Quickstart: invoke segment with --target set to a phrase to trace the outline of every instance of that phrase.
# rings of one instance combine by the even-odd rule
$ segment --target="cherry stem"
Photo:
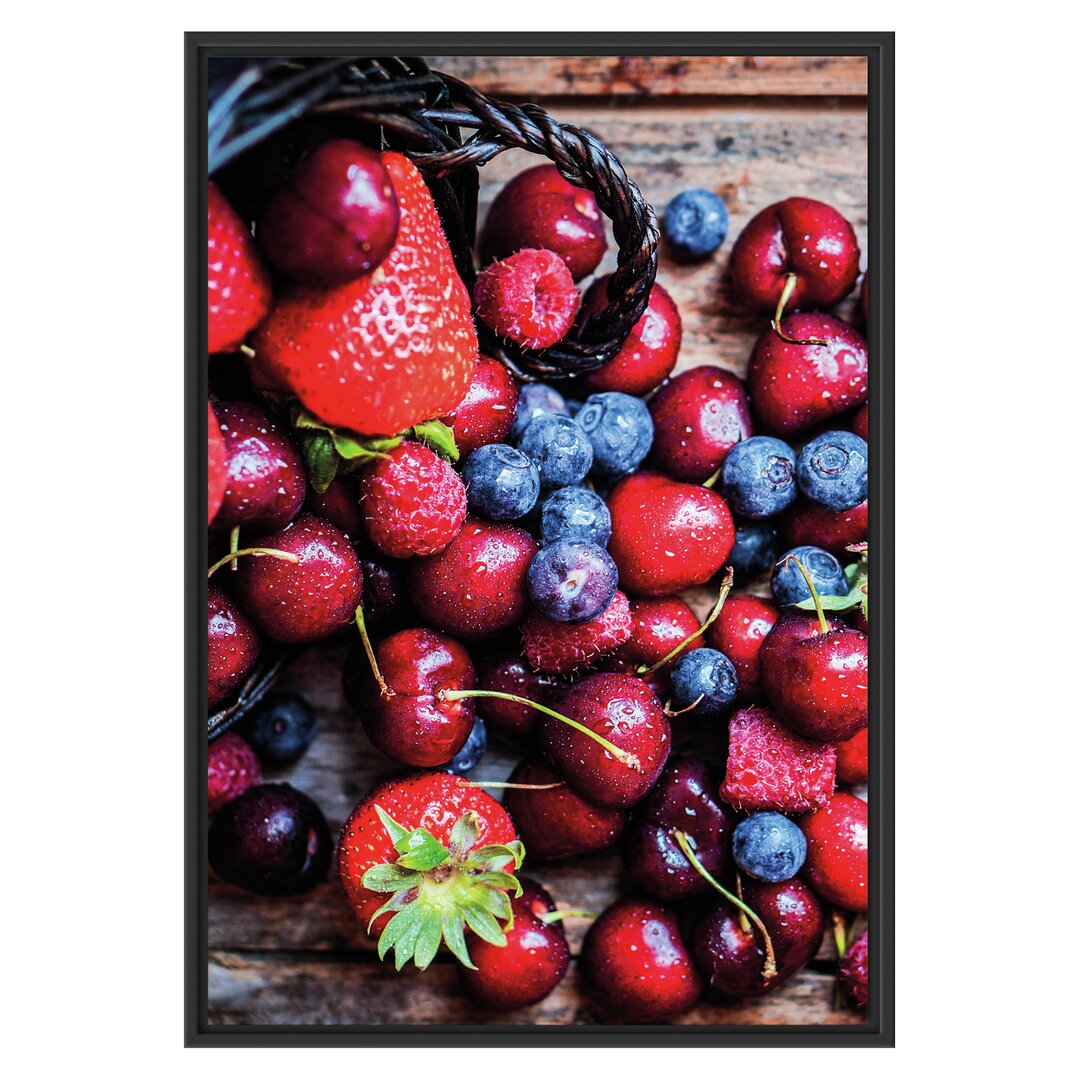
[[[708,489],[712,489],[720,479],[723,469],[722,464],[711,476],[703,482],[701,486]]]
[[[517,695],[499,691],[477,690],[444,690],[438,692],[437,699],[451,701],[469,698],[491,698],[503,700],[530,707],[566,724],[595,741],[622,764],[636,772],[641,772],[641,766],[637,757],[618,747],[596,732],[575,720],[550,708]]]
[[[838,954],[841,959],[845,956],[847,949],[847,929],[843,915],[837,911],[833,911],[832,914],[834,937]]]
[[[740,900],[744,900],[741,874],[736,867],[735,874],[736,891]],[[744,933],[749,933],[751,929],[750,923],[745,913],[741,909],[739,912],[740,925]]]
[[[208,579],[218,570],[235,559],[243,556],[272,557],[295,564],[300,562],[300,558],[295,554],[270,548],[253,547],[230,552],[212,565],[208,570]]]
[[[829,625],[822,606],[822,602],[810,575],[797,556],[789,556],[790,560],[796,565],[806,582],[814,602],[822,634],[827,634],[830,630]]]
[[[567,918],[574,918],[593,919],[597,918],[595,913],[585,911],[566,909],[556,909],[539,916],[539,920],[546,925],[552,924]]]
[[[777,975],[777,970],[774,947],[768,932],[758,915],[740,898],[722,886],[702,864],[691,847],[692,839],[681,830],[675,829],[674,835],[682,851],[695,870],[715,889],[731,903],[748,917],[761,934],[764,941],[765,961],[762,974],[763,979],[767,980]]]
[[[774,331],[782,340],[790,344],[799,345],[813,345],[826,346],[828,342],[819,338],[797,339],[785,333],[781,328],[781,322],[785,308],[798,284],[797,274],[789,273],[786,278],[785,284],[779,299],[773,320],[771,324]]]
[[[682,715],[691,711],[703,700],[705,693],[703,692],[687,706],[682,709],[674,710],[670,709],[671,701],[664,705],[663,711],[665,716],[672,718]]]
[[[733,567],[726,568],[719,595],[710,613],[702,625],[687,637],[659,661],[651,666],[640,665],[636,670],[637,674],[642,676],[651,674],[671,661],[691,642],[705,633],[718,617],[733,586]]]
[[[366,625],[362,604],[355,609],[354,618],[361,637],[361,641],[382,698],[388,700],[395,696],[395,692],[388,685],[381,674]]]
[[[230,530],[229,545],[229,550],[233,555],[230,565],[230,570],[235,572],[238,568],[238,561],[235,556],[240,547],[240,525],[236,525]]]
[[[251,359],[255,358],[256,354],[254,349],[250,346],[246,344],[241,344],[238,351],[248,358]]]
[[[565,787],[565,781],[543,784],[530,784],[511,782],[481,781],[471,781],[460,777],[456,786],[466,788],[486,788],[520,790],[550,790]]]

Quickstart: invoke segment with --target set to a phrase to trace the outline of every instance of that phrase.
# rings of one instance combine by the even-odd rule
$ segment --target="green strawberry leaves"
[[[367,438],[327,425],[309,412],[296,406],[293,411],[292,424],[301,436],[305,465],[310,483],[319,494],[323,493],[338,473],[346,474],[354,471],[368,461],[381,457],[401,443],[401,436]]]
[[[431,420],[415,426],[411,430],[414,438],[452,463],[458,462],[460,455],[452,429],[439,420]]]

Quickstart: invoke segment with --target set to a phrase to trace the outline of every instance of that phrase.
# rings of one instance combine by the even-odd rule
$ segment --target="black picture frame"
[[[184,1043],[190,1047],[415,1045],[419,1039],[433,1046],[895,1046],[894,744],[894,287],[894,34],[890,32],[681,34],[505,34],[205,33],[185,34],[185,360],[185,520],[189,523],[185,544],[185,994]],[[206,339],[206,279],[200,239],[206,212],[206,62],[213,55],[324,55],[827,55],[866,56],[868,67],[870,321],[866,332],[874,362],[870,396],[871,462],[869,543],[873,554],[874,600],[870,610],[870,710],[873,793],[870,816],[870,922],[873,944],[867,1023],[850,1026],[605,1025],[595,1026],[467,1025],[208,1025],[208,927],[206,801],[206,639],[203,618],[206,594],[207,531],[199,526],[206,479],[206,374],[202,344]]]

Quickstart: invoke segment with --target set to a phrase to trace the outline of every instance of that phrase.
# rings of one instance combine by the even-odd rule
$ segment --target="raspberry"
[[[563,338],[571,327],[580,300],[570,271],[559,255],[545,249],[526,248],[488,267],[479,274],[475,289],[476,312],[480,319],[498,335],[529,349],[546,349]]]
[[[360,480],[361,506],[370,540],[382,554],[397,558],[433,555],[443,551],[460,532],[465,516],[467,503],[465,486],[459,476],[445,460],[417,442],[403,442],[386,456],[365,467]]]
[[[624,592],[616,591],[612,600],[603,613],[590,621],[582,624],[571,624],[554,621],[533,610],[521,624],[525,656],[536,671],[551,674],[568,674],[615,650],[630,638],[633,623],[628,600]]]
[[[726,774],[720,793],[724,801],[741,810],[774,810],[787,813],[799,813],[827,805],[835,787],[836,751],[831,745],[812,742],[790,733],[764,708],[752,707],[738,711],[729,721],[729,749]]]
[[[208,809],[211,814],[215,813],[231,801],[262,781],[262,772],[259,760],[251,746],[238,734],[229,732],[210,744],[208,751]]]
[[[868,933],[864,930],[849,946],[840,962],[839,973],[840,985],[852,1000],[860,1007],[866,1008],[868,997]]]

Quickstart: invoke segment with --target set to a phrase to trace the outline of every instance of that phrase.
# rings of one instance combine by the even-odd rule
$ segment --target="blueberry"
[[[635,397],[617,392],[592,394],[585,402],[575,420],[586,433],[592,445],[595,471],[601,476],[612,477],[624,475],[636,469],[646,457],[652,445],[654,430],[652,418],[644,402]]]
[[[703,189],[690,189],[679,194],[667,205],[663,218],[664,232],[674,254],[680,258],[687,260],[704,258],[719,248],[726,238],[729,226],[729,214],[724,200],[714,193]]]
[[[467,489],[467,496],[470,509],[492,521],[509,521],[519,519],[533,508],[539,495],[540,478],[536,465],[522,452],[504,444],[494,443],[479,447],[469,456],[464,465],[463,474]]]
[[[733,852],[735,863],[743,872],[756,879],[772,883],[784,882],[794,877],[803,866],[807,853],[807,844],[803,833],[795,823],[783,815],[774,811],[765,811],[752,814],[738,824],[733,833]]]
[[[799,546],[783,554],[775,564],[771,579],[771,588],[774,599],[782,606],[793,605],[811,597],[811,592],[802,573],[796,563],[796,559],[808,572],[819,595],[847,596],[849,589],[849,584],[839,561],[830,553],[821,548],[810,546]]]
[[[279,767],[291,764],[303,755],[314,739],[317,727],[316,714],[306,699],[294,693],[276,692],[266,696],[244,720],[242,727],[243,733],[263,763],[269,767]]]
[[[516,443],[528,425],[535,416],[545,413],[569,415],[566,402],[560,393],[548,385],[540,383],[526,383],[520,388],[515,418],[509,438]]]
[[[528,424],[519,441],[519,449],[533,461],[539,471],[540,486],[549,489],[578,484],[585,477],[593,463],[593,449],[586,435],[573,419],[566,416],[541,413]]]
[[[466,773],[475,767],[485,755],[488,743],[486,729],[484,722],[480,716],[476,716],[469,736],[464,745],[443,769],[447,772],[458,775]]]
[[[735,700],[738,688],[738,678],[733,664],[722,652],[709,648],[700,648],[683,654],[676,662],[671,672],[672,706],[674,710],[689,710],[694,716],[712,719],[724,717]]]
[[[618,585],[618,573],[614,561],[605,549],[594,543],[577,540],[559,540],[543,548],[533,557],[528,570],[528,587],[534,606],[545,617],[562,623],[584,623],[600,615],[610,604]]]
[[[773,567],[781,551],[781,543],[778,527],[767,522],[737,521],[734,545],[728,560],[734,571],[737,581],[741,584],[764,573]]]
[[[603,547],[607,547],[611,534],[611,517],[607,505],[601,497],[587,488],[571,486],[556,490],[543,501],[540,512],[540,533],[543,544],[550,544],[561,539],[587,540]]]
[[[754,436],[735,445],[725,457],[721,470],[720,487],[732,510],[741,516],[752,519],[760,519],[778,514],[793,502],[797,494],[795,479],[795,453],[787,443],[769,436]]]
[[[831,511],[839,512],[856,507],[868,497],[868,458],[866,442],[856,434],[846,431],[832,431],[821,435],[807,443],[799,453],[796,466],[796,476],[798,487],[807,498]]]

